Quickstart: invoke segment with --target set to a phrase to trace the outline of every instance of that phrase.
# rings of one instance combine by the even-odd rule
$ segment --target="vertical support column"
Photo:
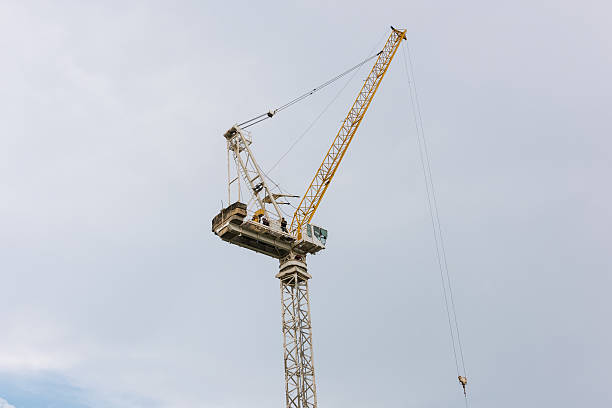
[[[229,140],[226,140],[227,150],[227,180],[228,186],[227,184],[228,194],[228,199],[227,204],[228,206],[232,204],[231,199],[231,185],[232,181],[231,181],[230,160],[230,152],[231,148],[230,145]]]
[[[276,277],[280,279],[284,357],[286,397],[286,408],[317,408],[313,354],[308,280],[312,277],[308,274],[304,255],[291,254],[280,261],[280,269]]]

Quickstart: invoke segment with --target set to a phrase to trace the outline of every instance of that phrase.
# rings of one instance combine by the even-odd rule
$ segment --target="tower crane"
[[[212,231],[224,241],[261,253],[280,260],[279,269],[276,275],[280,282],[286,404],[286,408],[317,408],[308,282],[311,277],[308,271],[306,260],[307,254],[315,254],[325,248],[328,233],[326,229],[310,224],[314,216],[397,51],[402,40],[406,38],[406,30],[399,30],[391,27],[391,32],[381,51],[377,54],[372,68],[308,188],[302,198],[288,226],[279,205],[286,204],[278,199],[292,197],[285,194],[274,194],[268,184],[267,177],[253,155],[251,134],[245,128],[277,113],[272,111],[253,119],[249,125],[233,125],[224,135],[227,144],[228,174],[227,192],[229,205],[232,201],[232,190],[237,190],[237,201],[222,210],[212,221]],[[234,162],[236,171],[232,172],[230,155]],[[242,197],[242,185],[249,194]]]

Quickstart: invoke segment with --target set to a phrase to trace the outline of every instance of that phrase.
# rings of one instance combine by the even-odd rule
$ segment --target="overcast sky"
[[[232,125],[281,104],[360,61],[382,45],[391,25],[407,29],[428,143],[469,378],[470,405],[475,408],[556,407],[612,407],[612,337],[611,184],[612,6],[607,1],[347,1],[343,2],[147,1],[3,1],[0,9],[0,408],[129,408],[264,408],[285,406],[277,261],[222,242],[210,232],[210,223],[225,199],[226,156],[223,132]],[[339,408],[402,407],[462,407],[464,403],[453,361],[403,59],[398,53],[313,222],[330,230],[326,251],[309,259],[315,361],[319,406]],[[322,118],[270,175],[291,193],[302,195],[368,70],[364,67]],[[263,168],[270,168],[346,83],[341,82],[252,129],[255,154]]]

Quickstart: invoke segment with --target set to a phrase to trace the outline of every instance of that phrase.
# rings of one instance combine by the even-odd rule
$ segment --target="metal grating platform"
[[[274,222],[267,226],[255,221],[247,219],[247,206],[243,203],[237,202],[222,210],[212,221],[212,231],[224,241],[279,259],[285,258],[289,253],[294,252],[305,254],[309,253],[314,254],[325,248],[326,231],[318,227],[306,225],[303,237],[299,242],[293,235],[282,231]],[[316,229],[318,231],[324,231],[324,239],[320,233],[315,235],[311,232]]]

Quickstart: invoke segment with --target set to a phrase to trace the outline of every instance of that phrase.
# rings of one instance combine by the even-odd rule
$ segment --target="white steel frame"
[[[278,220],[282,218],[281,211],[275,197],[270,190],[266,181],[265,175],[259,166],[250,148],[252,141],[249,135],[243,130],[239,126],[235,125],[226,135],[228,154],[228,205],[231,204],[231,185],[237,182],[238,198],[239,202],[241,199],[241,192],[240,179],[243,179],[247,188],[250,193],[250,199],[247,206],[255,202],[260,206],[256,209],[263,209],[265,217],[270,219],[269,214],[265,206],[264,199],[269,199],[273,206]],[[233,158],[236,165],[236,178],[231,178],[229,151],[233,152]],[[263,198],[258,195],[262,191],[265,193]],[[256,186],[260,186],[259,190]]]

